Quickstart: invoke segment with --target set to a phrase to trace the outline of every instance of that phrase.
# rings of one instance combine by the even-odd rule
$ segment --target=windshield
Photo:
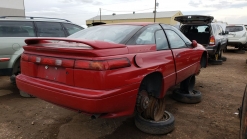
[[[125,25],[101,25],[103,26],[98,26],[90,27],[86,29],[80,31],[68,37],[69,38],[75,38],[93,40],[97,40],[109,42],[115,43],[119,43],[125,39],[130,33],[136,29],[139,29],[143,26]]]
[[[243,27],[241,26],[227,26],[226,29],[226,31],[230,32],[234,32],[243,31]]]

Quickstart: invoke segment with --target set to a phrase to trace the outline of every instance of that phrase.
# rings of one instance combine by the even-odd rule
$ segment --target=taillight
[[[209,45],[211,46],[215,45],[215,37],[214,36],[210,36],[210,40]]]
[[[67,68],[73,68],[74,66],[74,60],[64,59],[60,59],[45,57],[36,56],[32,55],[22,54],[22,60],[31,62],[36,63],[42,64],[44,65],[59,66]]]
[[[96,61],[82,60],[77,60],[75,63],[75,68],[77,68],[89,70],[109,70],[114,69],[127,67],[131,66],[130,61],[126,58],[121,58],[117,59],[105,60],[100,61]]]
[[[130,65],[130,61],[126,58],[118,58],[120,59],[115,59],[109,60],[107,61],[109,66],[109,69],[115,69],[120,68],[132,66]]]

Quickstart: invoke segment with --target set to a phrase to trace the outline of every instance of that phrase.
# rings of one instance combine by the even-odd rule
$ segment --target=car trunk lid
[[[178,16],[174,18],[174,20],[179,22],[183,24],[208,24],[212,22],[214,18],[215,17],[210,16],[196,15],[186,15],[182,16]]]
[[[95,71],[102,71],[122,67],[129,66],[129,62],[128,59],[122,58],[111,60],[98,60],[92,61],[98,57],[111,56],[128,53],[128,49],[125,45],[121,44],[110,43],[101,41],[76,40],[63,38],[61,39],[57,38],[53,39],[49,38],[41,38],[37,39],[26,39],[27,46],[24,46],[24,53],[21,58],[21,73],[32,77],[39,78],[56,82],[63,83],[68,85],[89,88],[93,88],[93,85],[86,83],[102,75],[101,73]],[[84,79],[89,81],[82,83],[75,82],[75,76],[81,76],[80,78]],[[97,86],[97,82],[94,87]]]

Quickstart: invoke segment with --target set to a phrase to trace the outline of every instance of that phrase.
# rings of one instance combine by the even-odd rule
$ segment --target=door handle
[[[177,55],[175,56],[179,58],[180,56],[180,54],[179,53],[174,54]]]

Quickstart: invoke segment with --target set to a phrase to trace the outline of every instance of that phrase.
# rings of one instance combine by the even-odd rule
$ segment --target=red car
[[[83,30],[67,38],[49,38],[27,39],[21,59],[21,74],[17,76],[17,85],[19,89],[32,95],[52,103],[84,113],[105,118],[110,118],[129,115],[133,114],[137,103],[137,108],[141,111],[146,108],[150,97],[156,98],[163,98],[169,88],[185,80],[194,75],[199,74],[201,67],[207,67],[207,52],[203,46],[194,41],[192,42],[183,35],[179,30],[172,26],[158,23],[123,23],[119,24],[108,24],[91,27]]]

